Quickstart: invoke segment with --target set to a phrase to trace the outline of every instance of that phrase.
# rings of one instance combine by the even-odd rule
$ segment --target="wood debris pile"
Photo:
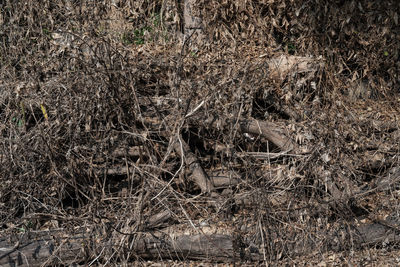
[[[283,263],[292,258],[312,254],[322,259],[326,253],[339,252],[350,254],[360,249],[397,247],[399,238],[399,140],[399,48],[398,1],[233,1],[202,0],[195,2],[130,0],[65,2],[45,0],[40,7],[29,1],[6,1],[1,9],[0,48],[0,121],[0,265],[28,262],[32,265],[129,263],[134,260],[194,260],[220,262]]]

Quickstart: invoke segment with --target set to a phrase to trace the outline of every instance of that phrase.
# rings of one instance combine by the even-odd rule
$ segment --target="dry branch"
[[[187,143],[180,138],[174,145],[174,149],[180,156],[184,158],[185,163],[189,169],[189,179],[196,183],[200,188],[203,193],[209,193],[214,190],[214,186],[209,178],[207,174],[203,169],[200,164],[200,162],[195,155],[190,149]]]
[[[210,184],[217,188],[224,188],[236,185],[240,183],[240,176],[235,173],[228,174],[230,173],[216,173],[209,176],[202,170],[204,173],[204,177],[200,170],[192,170],[192,173],[190,179],[196,181],[193,175],[197,175],[201,174],[201,180],[198,180],[203,184],[207,184],[204,179],[210,182]],[[109,168],[99,169],[95,169],[94,173],[99,176],[106,175],[118,175],[127,176],[134,173],[139,169],[142,169],[149,166],[143,166],[143,168],[140,164],[136,167],[116,166]],[[139,182],[141,176],[136,175],[131,178]],[[196,169],[199,165],[195,167]]]
[[[225,188],[239,184],[241,182],[241,178],[240,175],[234,172],[220,172],[216,173],[212,173],[210,174],[210,178],[212,181],[215,188]]]
[[[295,153],[298,151],[297,145],[289,138],[286,135],[284,130],[276,124],[271,122],[261,121],[253,119],[245,119],[240,121],[240,128],[243,133],[249,133],[255,135],[260,135],[264,137],[280,148],[283,151],[287,152],[291,151]]]

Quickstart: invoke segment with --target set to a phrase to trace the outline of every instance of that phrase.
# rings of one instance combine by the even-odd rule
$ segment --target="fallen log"
[[[84,244],[90,243],[90,235],[82,228],[72,236],[67,236],[63,233],[63,229],[59,230],[32,232],[16,236],[14,235],[0,238],[0,266],[43,266],[59,263],[68,265],[74,263],[80,262],[85,259]]]
[[[225,233],[211,233],[215,230],[204,231],[199,227],[195,229],[191,228],[192,234],[186,234],[187,230],[178,232],[175,230],[186,226],[178,226],[178,228],[168,227],[162,230],[156,231],[133,233],[128,235],[137,235],[132,245],[125,248],[130,250],[135,259],[162,260],[170,259],[179,260],[203,260],[217,262],[231,262],[246,261],[259,262],[263,260],[262,249],[262,244],[251,244],[232,230]],[[26,265],[33,266],[80,263],[89,263],[98,257],[100,250],[113,249],[115,244],[119,244],[118,240],[118,234],[114,235],[114,240],[107,239],[108,234],[95,227],[83,227],[76,230],[73,235],[67,235],[63,229],[31,232],[18,235],[4,236],[0,238],[0,266],[15,266]],[[279,238],[273,241],[276,248],[284,248],[284,255],[291,257],[305,255],[318,251],[324,252],[329,251],[341,251],[349,249],[359,249],[372,246],[383,246],[400,241],[400,221],[392,218],[384,220],[372,220],[372,222],[359,225],[355,223],[340,226],[327,232],[313,232],[308,239],[300,240],[294,237],[293,242]]]
[[[113,245],[105,240],[106,234],[100,236],[98,231],[88,231],[82,228],[79,232],[72,236],[68,236],[60,230],[33,232],[17,237],[11,238],[11,242],[9,238],[0,238],[0,266],[19,266],[23,265],[36,266],[62,264],[69,265],[73,263],[87,263],[91,261],[96,257],[93,252],[90,255],[90,251],[99,251],[103,248],[110,249]],[[235,249],[230,235],[214,234],[216,235],[206,235],[202,234],[194,235],[181,235],[172,237],[170,235],[160,232],[154,232],[139,235],[131,249],[132,253],[136,259],[164,260],[169,259],[182,260],[204,260],[218,262],[231,262],[240,258]],[[94,240],[101,240],[101,242],[94,242]]]
[[[144,238],[138,239],[134,247],[136,257],[144,259],[159,260],[172,259],[184,261],[185,260],[196,260],[218,262],[234,262],[240,260],[240,256],[235,249],[230,235],[222,235],[218,234],[212,235],[205,235],[200,234],[196,235],[183,235],[173,238],[164,235],[152,236],[148,235]]]

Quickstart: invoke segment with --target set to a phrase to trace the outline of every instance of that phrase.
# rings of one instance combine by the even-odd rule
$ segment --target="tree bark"
[[[261,244],[253,244],[249,247],[244,238],[236,236],[239,234],[204,234],[200,227],[197,234],[191,234],[178,233],[175,229],[188,227],[183,225],[177,228],[169,229],[168,227],[162,230],[137,233],[137,237],[129,251],[137,258],[152,260],[164,260],[169,259],[182,260],[204,260],[216,262],[235,262],[245,260],[259,263],[263,258]],[[19,235],[11,235],[0,238],[0,266],[19,266],[24,265],[35,266],[61,264],[70,264],[80,262],[89,262],[95,258],[99,249],[112,249],[114,240],[107,239],[108,235],[95,227],[89,228],[80,228],[72,235],[65,234],[63,229],[32,232]],[[292,257],[304,255],[317,251],[342,251],[350,248],[355,249],[379,245],[383,246],[396,242],[400,242],[400,223],[398,219],[390,219],[384,220],[372,220],[372,222],[361,225],[352,224],[325,232],[310,233],[310,238],[303,240],[294,239],[293,241],[280,239],[274,241],[279,248],[279,243],[286,248],[285,255]],[[166,218],[170,217],[168,212],[161,213],[151,220],[157,225]],[[113,237],[118,238],[118,234]]]
[[[182,159],[183,156],[185,163],[189,168],[190,171],[189,178],[197,184],[200,188],[203,193],[209,193],[214,190],[214,186],[212,182],[206,173],[201,166],[199,161],[195,155],[190,149],[188,144],[180,138],[180,142],[175,142],[174,146],[174,150],[179,154]]]
[[[255,135],[260,135],[264,137],[277,146],[283,151],[287,152],[291,151],[295,153],[298,152],[297,145],[289,138],[285,134],[281,128],[277,125],[271,122],[260,121],[253,119],[249,119],[245,120],[240,120],[240,128],[243,133],[249,133]]]

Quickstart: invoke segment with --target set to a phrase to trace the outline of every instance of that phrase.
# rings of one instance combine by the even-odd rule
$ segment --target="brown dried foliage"
[[[156,225],[160,229],[177,225],[191,226],[204,219],[212,226],[224,221],[238,235],[233,238],[242,245],[241,260],[251,259],[252,252],[261,255],[261,259],[269,262],[309,253],[313,244],[321,252],[352,247],[346,238],[333,242],[326,241],[338,230],[359,220],[393,215],[399,204],[397,187],[399,158],[398,89],[400,83],[398,1],[288,1],[227,1],[205,0],[196,2],[195,14],[202,19],[206,42],[197,52],[180,39],[182,5],[177,1],[69,1],[5,1],[1,4],[0,87],[0,229],[5,233],[59,227],[66,229],[87,224],[104,228],[110,239],[119,241],[99,256],[102,244],[97,244],[88,260],[128,262],[136,257],[128,248],[141,232],[151,231],[144,222],[163,211],[172,212],[168,220]],[[273,66],[284,59],[296,61],[283,73],[273,76]],[[203,188],[196,178],[200,169],[213,185]],[[284,144],[274,141],[272,135],[282,137]],[[272,131],[257,130],[260,123]],[[306,71],[299,71],[301,61]]]

